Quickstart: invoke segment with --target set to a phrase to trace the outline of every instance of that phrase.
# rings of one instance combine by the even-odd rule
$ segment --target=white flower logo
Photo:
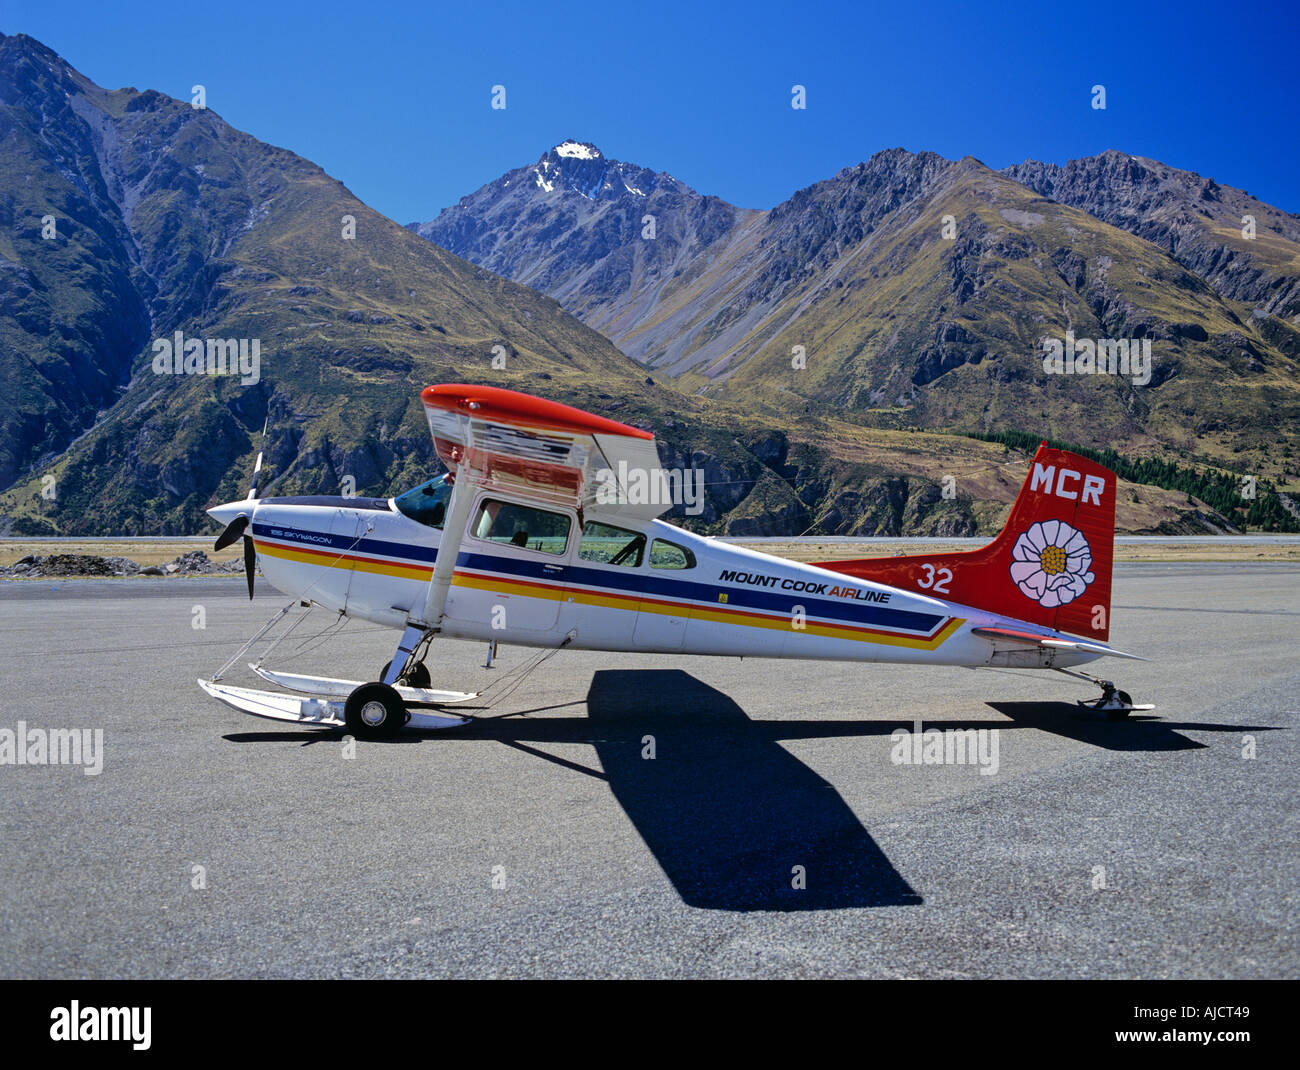
[[[1035,523],[1017,538],[1009,573],[1022,593],[1049,608],[1065,605],[1081,595],[1096,577],[1091,570],[1092,559],[1090,546],[1082,533],[1063,521],[1051,520]]]

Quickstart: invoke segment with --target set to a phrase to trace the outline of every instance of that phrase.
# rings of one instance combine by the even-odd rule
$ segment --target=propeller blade
[[[269,411],[264,422],[254,469],[248,497],[250,499],[256,499],[258,495],[258,487],[263,461],[264,447],[267,429],[269,425]]]
[[[230,545],[243,534],[249,522],[249,518],[245,516],[239,516],[228,525],[218,537],[214,545],[214,550],[219,551]]]
[[[244,563],[250,600],[253,600],[256,562],[257,558],[256,551],[252,538],[244,536]]]

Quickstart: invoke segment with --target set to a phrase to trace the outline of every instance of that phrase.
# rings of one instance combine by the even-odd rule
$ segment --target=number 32
[[[918,586],[924,589],[933,589],[933,593],[950,593],[947,585],[952,580],[952,571],[945,567],[936,570],[934,566],[927,563],[922,566],[925,573],[924,578],[918,580]]]

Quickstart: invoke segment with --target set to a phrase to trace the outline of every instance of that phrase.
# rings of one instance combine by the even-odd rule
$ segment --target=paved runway
[[[19,581],[0,585],[0,729],[103,728],[102,773],[68,765],[0,765],[0,975],[26,977],[326,977],[349,976],[590,977],[1295,977],[1300,971],[1297,911],[1300,769],[1300,567],[1247,565],[1121,565],[1116,573],[1113,643],[1153,661],[1097,663],[1156,713],[1136,723],[1098,721],[1070,705],[1094,689],[1053,674],[559,652],[467,728],[347,747],[340,734],[251,719],[206,697],[193,682],[217,668],[285,600],[267,587],[250,606],[240,580]],[[328,644],[293,655],[298,640],[328,623],[318,611],[270,661],[276,668],[370,679],[389,655],[397,634],[353,621]],[[997,729],[997,773],[972,765],[894,764],[891,733],[921,718],[924,728]],[[483,670],[484,647],[446,641],[430,660],[436,686],[478,691],[534,654],[504,647],[497,669]]]

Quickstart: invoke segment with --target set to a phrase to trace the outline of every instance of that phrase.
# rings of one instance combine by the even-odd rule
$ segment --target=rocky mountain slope
[[[997,174],[977,161],[890,149],[805,190],[768,212],[740,211],[653,173],[672,195],[639,199],[621,183],[584,184],[558,148],[416,228],[432,241],[550,293],[637,360],[689,389],[766,414],[830,414],[876,426],[984,432],[1017,428],[1064,440],[1217,464],[1285,483],[1300,480],[1300,335],[1293,305],[1300,278],[1295,242],[1300,220],[1225,186],[1151,163],[1107,153],[1095,167],[1026,165]],[[1150,343],[1151,375],[1051,375],[1043,369],[1044,338],[1065,342],[1070,338]],[[647,172],[584,149],[618,175]],[[656,237],[645,238],[636,225],[648,213],[656,215]],[[1256,239],[1241,237],[1242,214],[1255,215]]]
[[[556,298],[564,307],[612,339],[629,355],[645,360],[657,334],[645,332],[646,321],[671,295],[686,293],[718,254],[763,213],[738,209],[714,197],[702,196],[672,176],[606,158],[593,144],[565,141],[544,153],[535,164],[513,170],[440,214],[436,221],[411,227],[420,235],[484,267]]]
[[[1004,169],[1001,173],[1051,199],[1076,208],[1155,244],[1212,286],[1223,297],[1250,304],[1270,316],[1289,319],[1300,314],[1300,217],[1280,210],[1239,189],[1149,159],[1108,151],[1097,156],[1069,161],[1064,167],[1032,161]]]
[[[555,302],[445,252],[374,212],[312,163],[234,130],[213,112],[149,91],[99,89],[38,42],[21,36],[0,38],[1,204],[8,224],[0,234],[0,376],[6,384],[0,417],[5,493],[0,510],[24,528],[72,533],[204,530],[204,505],[242,492],[263,420],[269,412],[268,461],[279,488],[337,493],[349,476],[359,493],[387,491],[426,470],[432,455],[417,392],[428,383],[469,378],[535,388],[644,419],[674,404],[603,337],[563,312]],[[179,330],[184,340],[244,340],[250,362],[257,341],[257,375],[156,374],[156,343],[173,342]],[[41,238],[44,217],[57,220],[57,238]]]

